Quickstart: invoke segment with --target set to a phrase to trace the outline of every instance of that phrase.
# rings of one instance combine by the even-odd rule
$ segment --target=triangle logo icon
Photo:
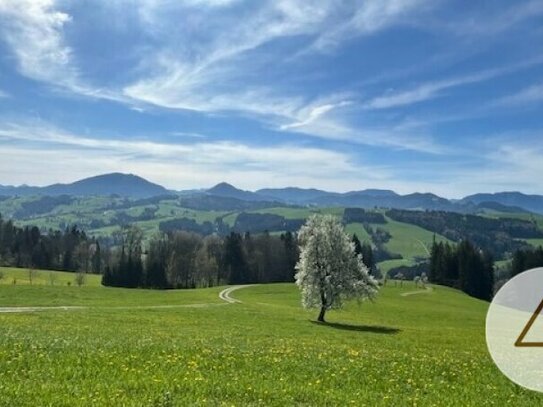
[[[543,342],[525,341],[526,336],[532,327],[537,318],[543,309],[543,300],[542,300],[532,315],[515,342],[514,347],[543,347]]]

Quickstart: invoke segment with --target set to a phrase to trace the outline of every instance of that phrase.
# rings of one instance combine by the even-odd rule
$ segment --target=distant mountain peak
[[[107,173],[94,176],[82,179],[69,184],[63,184],[66,185],[87,184],[104,182],[127,183],[143,184],[148,185],[156,185],[145,179],[141,177],[134,174],[129,173],[129,174],[117,172]],[[56,185],[62,185],[61,183]]]
[[[383,189],[363,189],[365,190],[347,192],[343,195],[354,195],[367,196],[387,198],[393,197],[397,197],[398,195],[397,193],[391,190]]]
[[[226,182],[221,182],[208,189],[207,192],[210,193],[225,191],[242,191],[231,184],[230,184]]]
[[[221,197],[230,198],[234,198],[239,200],[252,201],[266,201],[267,199],[257,193],[249,191],[241,190],[230,184],[226,182],[222,182],[207,190],[207,194]]]
[[[161,195],[169,192],[163,187],[134,174],[126,174],[117,172],[99,175],[79,180],[69,184],[58,184],[43,188],[45,193],[55,195],[63,194],[74,195],[112,195],[114,194],[122,196],[140,198]]]
[[[11,187],[8,191],[10,195],[43,195],[56,196],[60,195],[83,196],[100,196],[117,195],[126,197],[143,198],[168,194],[168,190],[161,186],[136,175],[114,172],[85,178],[71,183],[63,184],[59,183],[43,187],[31,187],[27,186],[15,187]]]

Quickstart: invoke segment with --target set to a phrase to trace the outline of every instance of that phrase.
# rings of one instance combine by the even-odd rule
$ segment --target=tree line
[[[108,260],[109,251],[102,246],[98,240],[89,237],[75,226],[67,228],[63,231],[50,230],[43,232],[36,226],[17,227],[11,220],[4,220],[0,214],[0,265],[5,266],[45,269],[52,270],[77,271],[100,274]]]
[[[177,230],[159,233],[144,244],[142,231],[134,226],[126,226],[99,240],[89,236],[75,226],[68,227],[63,231],[53,230],[41,231],[37,226],[18,227],[10,220],[4,220],[0,215],[0,265],[34,269],[57,270],[102,274],[102,283],[107,286],[153,288],[185,288],[204,287],[228,284],[283,282],[294,282],[295,266],[299,258],[299,245],[297,235],[291,232],[277,234],[263,233],[253,234],[249,232],[241,233],[233,231],[225,236],[214,234],[204,236],[195,232]],[[376,258],[371,245],[360,241],[354,234],[352,241],[356,253],[361,255],[371,274],[377,277]]]
[[[258,234],[232,232],[224,237],[213,235],[204,236],[189,231],[174,231],[158,234],[148,242],[145,254],[142,249],[142,233],[136,226],[123,229],[120,238],[120,244],[113,254],[113,261],[106,267],[102,282],[107,286],[135,287],[165,289],[207,287],[228,284],[287,282],[294,282],[295,268],[298,261],[300,251],[297,236],[289,231],[276,236],[266,232]],[[371,245],[361,243],[355,234],[353,241],[355,253],[361,254],[372,274],[377,274]]]
[[[142,247],[142,231],[135,227],[127,227],[121,231],[120,244],[112,255],[113,259],[105,270],[102,281],[105,286],[113,286],[151,288],[185,288],[206,287],[227,284],[260,283],[294,281],[294,268],[299,256],[299,250],[295,235],[289,232],[278,235],[271,235],[267,232],[256,235],[232,232],[224,238],[216,235],[203,236],[196,233],[184,231],[174,231],[158,234],[149,241],[144,254]]]
[[[493,297],[494,279],[494,265],[492,257],[489,253],[476,247],[473,243],[468,240],[462,240],[458,245],[452,245],[445,242],[433,243],[431,251],[428,279],[433,283],[444,285],[460,289],[469,295],[477,298],[489,301]]]
[[[539,246],[538,248],[519,250],[515,251],[511,264],[511,270],[510,277],[513,277],[523,272],[534,268],[543,267],[543,247]]]

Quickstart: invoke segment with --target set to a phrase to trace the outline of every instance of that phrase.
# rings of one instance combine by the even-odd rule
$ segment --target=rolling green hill
[[[404,259],[413,260],[416,258],[427,258],[429,255],[429,250],[432,244],[435,235],[436,241],[448,241],[447,239],[415,225],[396,221],[387,217],[387,223],[380,226],[391,234],[392,237],[386,245],[389,250],[394,253],[398,253],[402,255]]]
[[[0,313],[0,386],[3,404],[22,406],[47,405],[119,405],[130,406],[153,405],[365,405],[380,406],[403,405],[432,406],[500,405],[532,406],[542,404],[543,396],[520,388],[507,380],[491,362],[484,340],[484,321],[487,304],[451,289],[440,287],[413,295],[406,295],[416,290],[410,282],[401,287],[390,281],[374,303],[349,303],[343,311],[330,311],[327,325],[313,323],[317,313],[301,309],[299,293],[293,284],[277,284],[248,287],[233,293],[242,303],[228,304],[218,299],[219,288],[175,291],[130,290],[98,287],[0,286],[0,306],[77,305],[85,308],[21,313]]]
[[[131,199],[112,196],[106,197],[80,197],[67,199],[60,197],[54,198],[25,196],[8,198],[0,201],[0,213],[5,218],[14,217],[16,224],[37,226],[43,229],[62,229],[75,224],[82,228],[89,234],[97,237],[108,238],[122,225],[129,224],[135,225],[142,229],[146,240],[159,231],[160,227],[180,221],[191,222],[198,228],[208,223],[205,230],[216,230],[226,234],[229,228],[235,228],[237,219],[242,211],[197,210],[183,207],[183,201],[173,196],[164,196],[142,199]],[[401,256],[401,259],[387,260],[378,264],[383,272],[399,266],[410,266],[428,257],[428,251],[434,238],[434,233],[414,224],[397,221],[385,216],[386,224],[369,224],[373,229],[380,228],[390,233],[390,239],[382,246],[390,253]],[[302,220],[314,213],[330,213],[342,218],[345,208],[340,207],[324,208],[294,207],[285,206],[244,211],[248,213],[279,216],[288,221]],[[543,216],[527,213],[503,213],[492,211],[483,214],[487,217],[496,219],[513,218],[533,222],[543,229]],[[372,240],[362,223],[350,223],[345,226],[349,234],[356,233],[363,242]],[[535,246],[543,244],[542,239],[522,239]],[[447,241],[445,237],[435,233],[436,241]],[[369,213],[385,214],[385,210],[373,209]],[[275,235],[282,230],[271,229]],[[221,221],[225,228],[219,230]]]

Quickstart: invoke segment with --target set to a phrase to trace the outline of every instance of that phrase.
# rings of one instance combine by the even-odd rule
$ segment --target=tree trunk
[[[325,294],[324,289],[321,288],[320,292],[321,302],[321,308],[318,319],[319,322],[325,322],[324,315],[325,317],[326,307],[326,298]]]
[[[322,306],[318,317],[318,321],[321,322],[325,322],[324,316],[325,316],[326,309],[325,306]]]

